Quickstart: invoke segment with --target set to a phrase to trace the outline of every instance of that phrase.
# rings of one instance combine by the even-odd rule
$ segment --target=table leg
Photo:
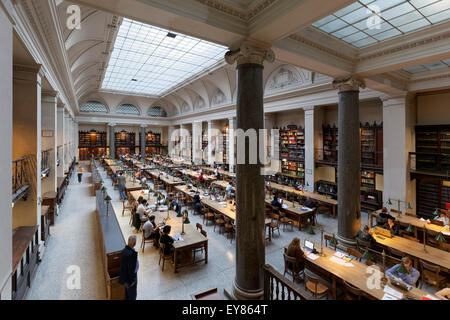
[[[336,278],[334,275],[332,278],[332,295],[334,300],[337,300],[337,291]]]
[[[336,216],[336,214],[337,206],[333,206],[333,210],[332,208],[333,214],[333,218],[337,217]]]
[[[209,263],[208,262],[208,242],[205,242],[204,249],[205,247],[205,264]]]

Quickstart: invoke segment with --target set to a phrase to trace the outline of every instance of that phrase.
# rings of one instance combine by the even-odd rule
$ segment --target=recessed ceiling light
[[[174,38],[177,36],[176,34],[169,32],[167,33],[167,37]]]

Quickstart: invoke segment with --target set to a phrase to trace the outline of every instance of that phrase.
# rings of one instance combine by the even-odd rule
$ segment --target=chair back
[[[390,212],[400,214],[402,214],[402,211],[394,209],[391,209]]]
[[[305,283],[309,281],[310,282],[314,284],[314,293],[317,293],[317,288],[320,281],[320,279],[314,275],[307,271],[307,269],[306,268],[304,273],[305,279]]]
[[[295,268],[296,262],[296,258],[294,257],[289,256],[285,253],[283,253],[284,261],[285,272],[289,273],[287,274],[292,274]]]
[[[337,244],[338,243],[334,244],[331,244],[332,236],[328,235],[325,234],[324,237],[326,246],[334,249],[335,250],[336,250]],[[337,240],[336,241],[337,243]]]
[[[419,239],[416,238],[405,234],[404,236],[403,234],[403,238],[413,241],[418,242],[416,243],[420,243]]]
[[[360,250],[360,251],[370,247],[370,242],[368,241],[364,241],[358,238],[356,238],[357,245],[357,249]]]
[[[348,254],[353,256],[359,260],[357,261],[361,261],[362,257],[362,256],[361,252],[358,251],[351,248],[347,248],[347,252]]]
[[[201,231],[200,231],[203,236],[206,237],[207,237],[207,232],[206,231],[202,229]]]
[[[274,213],[271,213],[270,216],[270,218],[273,220],[271,221],[275,220],[279,220],[279,215]]]
[[[202,225],[200,223],[196,223],[196,227],[198,231],[199,229],[202,230]]]
[[[345,295],[348,300],[361,300],[362,292],[363,294],[362,290],[361,290],[344,280],[343,282]]]

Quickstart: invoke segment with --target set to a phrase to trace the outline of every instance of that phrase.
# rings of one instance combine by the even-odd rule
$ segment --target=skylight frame
[[[222,60],[228,48],[217,44],[157,27],[124,18],[122,24],[119,29],[112,53],[102,83],[101,90],[112,92],[120,92],[139,95],[160,96],[176,87],[188,79],[192,78],[214,66]],[[166,35],[170,33],[175,34],[175,39]]]
[[[450,21],[450,0],[358,0],[350,5],[341,9],[326,17],[313,23],[313,27],[347,43],[358,49],[402,35],[408,34],[446,21]],[[368,18],[376,12],[368,8],[372,5],[378,5],[381,10],[379,16],[381,20],[382,29],[369,29],[367,25]]]

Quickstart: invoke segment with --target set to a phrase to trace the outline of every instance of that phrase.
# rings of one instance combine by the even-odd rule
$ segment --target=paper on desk
[[[319,255],[314,254],[312,253],[308,253],[307,256],[309,258],[312,260],[315,260],[319,258]]]
[[[393,296],[397,298],[397,299],[401,299],[403,296],[404,295],[400,292],[396,290],[391,287],[387,286],[384,287],[384,292]]]
[[[288,208],[288,205],[286,204],[282,204],[282,208],[285,208],[283,209]]]
[[[399,299],[387,293],[385,293],[381,300],[397,300]]]
[[[421,221],[425,221],[426,220],[422,218],[418,219]]]
[[[334,254],[334,256],[339,257],[337,258],[342,258],[346,255],[344,253],[336,251]]]

